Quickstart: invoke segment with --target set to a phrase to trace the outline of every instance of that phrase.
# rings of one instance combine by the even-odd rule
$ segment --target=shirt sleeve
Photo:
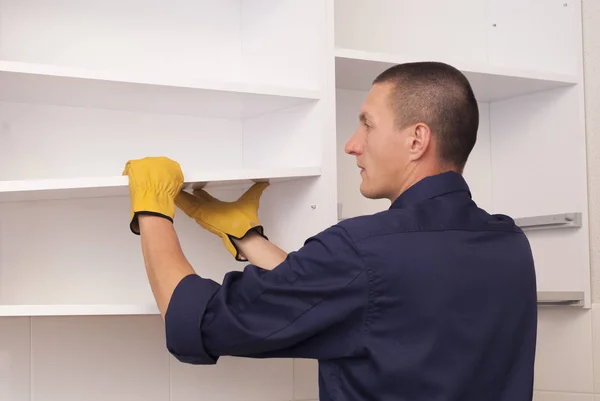
[[[193,364],[215,364],[221,355],[262,358],[273,357],[290,357],[324,359],[356,355],[361,349],[369,300],[369,282],[366,267],[346,231],[341,226],[333,226],[306,241],[302,248],[289,254],[285,261],[271,271],[250,264],[241,272],[226,273],[222,285],[194,274],[185,277],[176,288],[170,302],[165,319],[167,348],[172,355],[182,362]]]

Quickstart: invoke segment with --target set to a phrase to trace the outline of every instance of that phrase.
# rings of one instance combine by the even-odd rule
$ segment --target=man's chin
[[[367,188],[364,188],[363,185],[361,185],[360,190],[361,195],[366,198],[369,199],[378,199],[379,197],[377,194]]]

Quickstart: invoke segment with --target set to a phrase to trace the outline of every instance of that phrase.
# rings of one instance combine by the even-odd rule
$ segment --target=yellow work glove
[[[178,163],[165,157],[148,157],[137,160],[130,160],[126,164],[123,174],[129,176],[129,183],[131,206],[130,230],[136,235],[140,234],[138,219],[139,214],[148,214],[163,217],[173,222],[175,211],[175,198],[183,186],[183,174]]]
[[[175,198],[176,205],[188,216],[192,218],[203,228],[222,238],[226,248],[239,262],[248,260],[240,254],[231,238],[242,239],[250,230],[254,230],[262,236],[266,238],[263,227],[258,217],[258,211],[260,198],[264,190],[270,184],[266,183],[256,183],[243,194],[237,201],[227,202],[216,199],[205,191],[201,189],[194,190],[193,194],[183,191]]]

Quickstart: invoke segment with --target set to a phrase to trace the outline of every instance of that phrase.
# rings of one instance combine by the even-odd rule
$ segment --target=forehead
[[[360,111],[360,117],[378,117],[389,116],[392,112],[390,105],[389,98],[392,87],[391,83],[377,83],[372,86],[361,106]]]

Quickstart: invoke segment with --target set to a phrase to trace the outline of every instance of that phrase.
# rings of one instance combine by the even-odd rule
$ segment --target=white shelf
[[[14,181],[0,181],[0,202],[14,202],[40,200],[121,196],[129,195],[128,180],[127,176],[110,176],[108,177],[90,177],[55,179]],[[193,188],[203,186],[207,188],[218,187],[243,186],[249,185],[256,181],[268,180],[273,183],[308,177],[315,177],[321,174],[320,167],[301,167],[288,169],[228,171],[190,174],[184,174],[185,180],[184,188]]]
[[[0,61],[0,100],[7,101],[31,103],[48,103],[66,106],[87,107],[141,112],[203,116],[219,118],[246,118],[318,100],[321,95],[319,91],[304,88],[284,87],[250,83],[207,80],[174,76],[145,76],[141,73],[132,74],[94,71],[57,66],[5,61]]]
[[[569,85],[577,84],[577,77],[575,76],[503,68],[487,66],[478,66],[450,63],[461,70],[469,80],[475,93],[477,100],[481,102],[490,102]],[[422,60],[407,59],[397,55],[338,48],[336,52],[336,87],[340,89],[363,90],[369,90],[373,81],[379,73],[394,65],[402,63]]]
[[[78,305],[0,305],[0,317],[7,316],[74,316],[97,315],[141,315],[158,314],[159,312],[156,306],[151,304],[137,305]]]

